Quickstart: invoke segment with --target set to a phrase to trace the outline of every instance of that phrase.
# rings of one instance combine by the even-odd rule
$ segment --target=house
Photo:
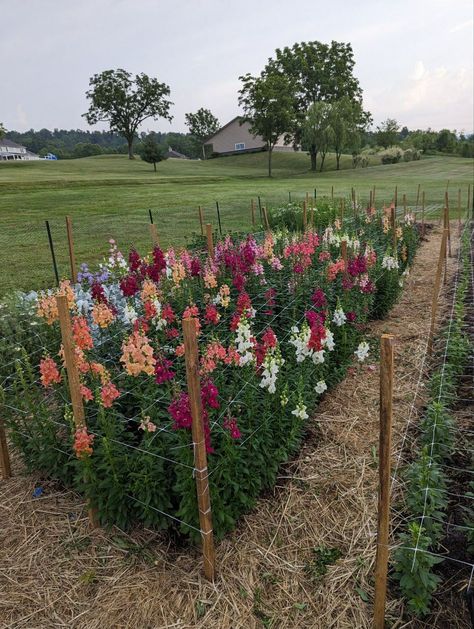
[[[266,142],[259,136],[254,136],[250,131],[251,124],[248,121],[242,122],[242,118],[237,116],[208,138],[204,144],[206,149],[206,153],[218,156],[261,151],[266,150]],[[284,145],[284,136],[282,135],[278,140],[274,148],[275,151],[293,151],[293,145]]]
[[[23,161],[36,160],[40,159],[39,156],[29,151],[23,146],[17,143],[7,139],[0,139],[0,161],[14,161],[21,160]]]

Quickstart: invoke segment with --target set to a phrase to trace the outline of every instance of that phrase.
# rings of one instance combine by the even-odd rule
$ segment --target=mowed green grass
[[[375,185],[377,202],[390,202],[397,184],[399,204],[405,192],[409,205],[415,205],[418,183],[425,192],[427,203],[442,203],[448,180],[452,208],[457,206],[457,191],[461,187],[464,209],[467,201],[467,187],[473,176],[473,160],[445,157],[427,158],[420,161],[387,166],[375,165],[365,169],[351,169],[351,157],[343,155],[341,171],[335,171],[334,155],[327,156],[324,173],[309,173],[309,157],[303,153],[275,153],[273,178],[266,177],[266,154],[258,153],[204,161],[168,160],[158,165],[158,173],[154,173],[152,167],[138,159],[131,161],[124,156],[103,156],[67,161],[0,164],[0,295],[12,289],[36,289],[52,285],[54,279],[44,221],[50,220],[61,276],[69,274],[65,216],[73,216],[76,260],[95,263],[106,254],[109,238],[115,238],[124,251],[132,244],[145,251],[150,245],[148,226],[148,209],[152,209],[163,245],[184,244],[193,232],[199,231],[198,206],[204,207],[205,220],[217,226],[215,202],[219,201],[223,231],[250,229],[250,200],[260,196],[263,204],[269,205],[286,202],[290,191],[293,200],[300,200],[316,188],[318,196],[330,195],[333,187],[335,196],[349,196],[353,186],[363,202],[367,201],[370,189]]]

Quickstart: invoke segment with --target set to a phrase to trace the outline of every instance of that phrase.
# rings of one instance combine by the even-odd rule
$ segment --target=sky
[[[447,128],[473,132],[473,4],[470,0],[244,0],[0,0],[0,120],[7,129],[22,131],[32,128],[89,128],[81,114],[89,108],[85,95],[91,75],[107,69],[123,68],[133,73],[145,72],[170,86],[173,121],[146,121],[141,130],[186,131],[184,114],[206,106],[225,124],[238,113],[239,75],[259,73],[276,48],[302,41],[339,41],[352,43],[356,65],[354,71],[363,90],[365,108],[372,113],[375,125],[390,116],[410,128]]]

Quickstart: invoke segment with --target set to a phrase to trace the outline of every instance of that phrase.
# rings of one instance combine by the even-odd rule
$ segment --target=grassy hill
[[[453,201],[460,186],[463,190],[465,204],[467,184],[472,180],[473,160],[452,157],[437,157],[387,166],[375,165],[365,169],[352,170],[350,156],[342,156],[342,170],[336,172],[334,155],[326,158],[327,171],[316,174],[309,172],[309,158],[305,153],[274,154],[274,175],[270,180],[266,175],[266,153],[259,153],[234,156],[204,161],[168,160],[158,165],[158,173],[154,173],[152,167],[138,159],[131,161],[124,156],[101,156],[67,161],[0,164],[0,263],[5,270],[0,279],[0,292],[13,288],[28,288],[50,285],[53,279],[44,222],[47,218],[51,223],[61,274],[68,274],[64,216],[73,216],[77,257],[79,261],[99,260],[106,251],[108,238],[114,237],[124,249],[132,243],[141,248],[149,245],[147,225],[149,207],[153,210],[162,242],[182,244],[187,236],[199,229],[197,206],[204,206],[206,219],[216,224],[215,201],[220,203],[223,229],[244,229],[250,226],[249,200],[260,196],[264,205],[286,202],[290,191],[293,199],[301,199],[316,188],[318,195],[330,194],[332,186],[336,196],[349,196],[352,185],[365,203],[371,187],[375,185],[378,202],[389,201],[397,184],[400,198],[406,192],[409,204],[414,204],[418,183],[425,190],[427,202],[442,202],[448,179]]]

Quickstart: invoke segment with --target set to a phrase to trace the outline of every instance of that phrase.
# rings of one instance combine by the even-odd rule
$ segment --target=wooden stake
[[[422,221],[421,232],[421,236],[424,237],[425,233],[425,192],[423,189],[422,196]]]
[[[372,194],[372,206],[375,207],[375,195],[376,187],[374,184]]]
[[[66,219],[67,234],[68,240],[69,253],[71,272],[71,280],[74,285],[77,281],[77,270],[74,251],[73,232],[72,225],[72,221],[71,217],[67,216]]]
[[[65,295],[57,295],[56,300],[58,310],[65,364],[66,368],[74,421],[76,430],[81,429],[86,427],[85,417],[82,396],[80,390],[80,381],[79,372],[76,364],[75,357],[71,320],[67,298]],[[89,506],[88,512],[90,524],[94,529],[98,526],[96,510]]]
[[[210,256],[213,260],[214,256],[213,233],[211,224],[206,224],[207,247],[207,248],[209,256]]]
[[[458,192],[458,226],[459,234],[461,231],[461,190],[459,187]]]
[[[448,243],[449,257],[452,257],[451,248],[450,226],[449,208],[447,205],[444,210],[444,226],[448,231]]]
[[[150,224],[149,227],[152,242],[152,246],[155,247],[159,247],[159,241],[157,229],[155,224]]]
[[[421,184],[418,184],[417,192],[416,203],[416,208],[418,208],[420,193],[420,188]]]
[[[256,222],[255,217],[255,206],[254,201],[255,200],[251,199],[251,219],[252,225],[255,229]]]
[[[305,231],[307,227],[307,205],[305,200],[303,203],[303,230]]]
[[[267,208],[264,206],[262,209],[265,225],[266,230],[269,232],[271,231],[271,230],[268,217]]]
[[[204,236],[204,220],[203,211],[201,206],[198,206],[199,219],[200,223],[201,235]]]
[[[369,210],[372,206],[372,190],[370,190],[369,193],[369,201],[368,208]]]
[[[391,207],[391,221],[393,249],[394,251],[394,256],[396,259],[397,255],[397,243],[396,224],[395,207]]]
[[[310,193],[306,192],[306,203],[309,208],[309,194]]]
[[[341,227],[342,227],[344,222],[345,204],[345,200],[343,197],[341,200],[341,209],[340,207],[341,215]]]
[[[396,209],[398,205],[398,188],[399,187],[395,186],[394,203]]]
[[[406,215],[407,209],[406,194],[403,194],[403,203],[404,215]]]
[[[312,230],[314,227],[314,209],[312,206],[310,209],[310,224]]]
[[[378,455],[379,463],[378,519],[375,576],[374,629],[385,629],[385,610],[387,583],[388,562],[390,494],[391,442],[392,421],[394,356],[392,335],[385,334],[381,336],[380,355],[380,420],[379,451]]]
[[[0,467],[3,480],[11,477],[11,466],[6,435],[3,420],[0,416]]]
[[[334,186],[332,186],[331,189],[331,200],[335,199],[334,198]]]
[[[443,266],[446,256],[447,229],[443,229],[442,239],[441,240],[440,249],[437,266],[433,291],[432,301],[431,316],[430,328],[428,340],[427,353],[429,357],[432,354],[433,344],[433,338],[437,312],[439,291],[440,289],[441,277]]]
[[[469,182],[468,187],[467,200],[467,204],[466,208],[469,214],[470,209],[471,197],[471,185]]]
[[[201,530],[204,573],[208,580],[213,581],[215,576],[215,555],[209,485],[209,477],[202,412],[201,391],[199,375],[199,363],[196,322],[195,318],[185,318],[183,324],[187,384],[192,418],[192,434],[194,449],[194,459],[196,486],[198,502],[200,528]]]

